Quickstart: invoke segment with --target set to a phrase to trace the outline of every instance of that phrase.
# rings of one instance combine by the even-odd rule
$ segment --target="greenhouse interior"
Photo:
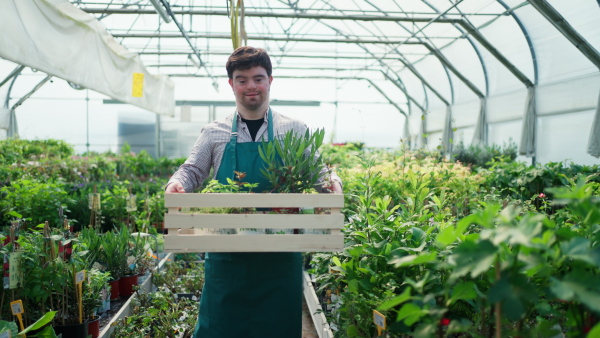
[[[0,290],[0,337],[274,337],[600,337],[600,0],[5,0],[0,2],[0,199],[0,253],[3,258],[3,286]]]

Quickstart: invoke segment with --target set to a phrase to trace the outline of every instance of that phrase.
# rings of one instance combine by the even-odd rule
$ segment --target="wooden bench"
[[[164,238],[165,252],[325,252],[342,251],[344,247],[344,237],[341,231],[344,219],[340,211],[344,203],[344,196],[340,194],[275,194],[219,193],[209,194],[192,193],[188,194],[165,194],[165,206],[169,211],[165,215],[164,228],[169,229]],[[330,208],[330,214],[278,214],[274,213],[226,214],[202,213],[181,213],[180,208]],[[317,234],[207,234],[204,229],[225,229],[228,228],[291,229],[328,230],[329,233]]]

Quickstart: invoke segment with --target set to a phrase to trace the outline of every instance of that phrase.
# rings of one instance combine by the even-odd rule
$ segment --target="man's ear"
[[[273,76],[269,76],[269,83],[270,85],[273,81]]]
[[[233,79],[230,78],[228,81],[228,82],[232,88],[233,90]]]

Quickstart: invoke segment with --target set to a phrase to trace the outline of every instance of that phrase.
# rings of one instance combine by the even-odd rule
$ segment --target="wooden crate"
[[[210,194],[165,194],[165,205],[168,209],[164,224],[165,229],[169,229],[168,234],[164,236],[164,244],[165,252],[325,252],[342,251],[344,246],[344,237],[340,230],[343,225],[343,215],[339,212],[344,203],[344,196],[340,194],[265,194],[261,193],[251,194],[230,194],[226,193]],[[331,214],[217,214],[181,213],[179,208],[214,208],[212,207],[257,208],[331,208]],[[217,229],[232,228],[256,228],[287,229],[293,228],[330,230],[329,234],[256,234],[252,235],[234,234],[206,234],[202,229],[209,228]]]

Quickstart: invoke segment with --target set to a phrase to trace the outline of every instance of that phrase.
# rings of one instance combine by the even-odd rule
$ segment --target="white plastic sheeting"
[[[536,92],[535,87],[530,87],[528,90],[525,112],[523,119],[523,123],[520,146],[519,149],[519,154],[524,155],[530,157],[535,156],[535,149],[536,113]]]
[[[486,109],[487,103],[485,98],[481,98],[481,104],[479,114],[476,125],[472,143],[475,144],[484,144],[486,143],[488,131],[487,130],[487,116]]]
[[[129,51],[115,40],[98,20],[77,8],[65,0],[1,0],[0,16],[0,57],[44,72],[106,95],[118,100],[164,115],[174,115],[174,85],[167,76],[155,75],[148,73],[137,54]],[[137,79],[144,78],[134,85],[134,73]]]
[[[444,153],[449,154],[452,152],[453,138],[453,128],[452,124],[453,120],[452,115],[452,106],[448,104],[446,111],[445,123],[444,126],[442,136],[442,144]]]
[[[18,133],[17,134],[18,127],[16,118],[14,110],[9,109],[5,107],[0,107],[0,140],[6,139],[8,137],[15,137]]]

